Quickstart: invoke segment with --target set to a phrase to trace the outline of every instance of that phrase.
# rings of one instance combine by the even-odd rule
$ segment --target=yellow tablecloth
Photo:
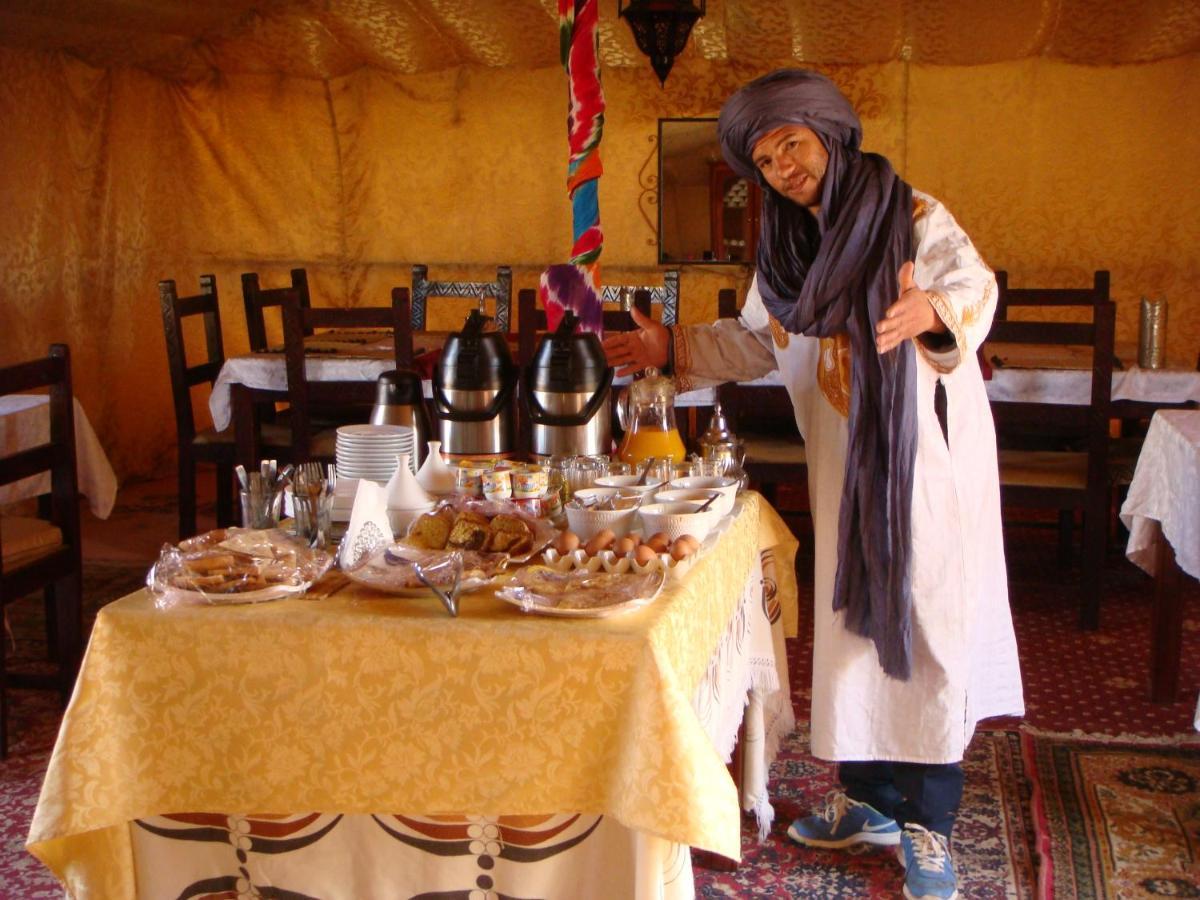
[[[281,814],[298,809],[360,813],[389,811],[541,813],[566,810],[610,815],[627,827],[736,858],[740,856],[738,800],[723,763],[699,725],[689,701],[729,620],[759,548],[776,546],[789,563],[796,543],[780,520],[757,495],[750,494],[715,548],[643,611],[606,619],[561,620],[526,615],[485,591],[462,598],[459,618],[450,619],[435,599],[394,599],[351,587],[322,602],[298,599],[252,606],[194,607],[159,612],[143,590],[101,610],[47,772],[27,845],[78,896],[133,896],[132,858],[127,823],[133,819],[173,811],[219,812],[236,809]],[[795,633],[796,597],[790,565],[780,565],[779,593],[787,633]]]

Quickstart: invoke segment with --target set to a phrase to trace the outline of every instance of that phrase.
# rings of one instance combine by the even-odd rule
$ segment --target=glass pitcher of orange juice
[[[675,387],[671,379],[663,376],[654,368],[648,368],[642,377],[632,382],[629,388],[629,425],[618,451],[619,459],[636,467],[653,458],[669,459],[679,463],[685,458],[686,452],[675,418]]]

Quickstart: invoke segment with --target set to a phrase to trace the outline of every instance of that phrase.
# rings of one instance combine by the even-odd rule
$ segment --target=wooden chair
[[[69,350],[65,344],[53,344],[48,357],[0,369],[0,396],[48,390],[50,425],[48,443],[0,457],[0,486],[49,471],[52,489],[39,517],[0,516],[0,608],[39,589],[43,591],[48,645],[57,670],[52,674],[7,673],[5,658],[7,636],[0,633],[0,759],[8,755],[7,686],[58,689],[65,704],[77,673],[82,647],[81,578],[82,569],[72,387]]]
[[[248,337],[251,352],[265,352],[270,349],[267,335],[264,311],[269,308],[279,307],[288,290],[297,293],[302,307],[308,309],[311,305],[311,301],[306,271],[304,268],[295,268],[291,270],[291,287],[261,289],[257,273],[244,273],[241,278]],[[312,334],[310,329],[306,334]]]
[[[218,528],[236,524],[238,513],[235,507],[233,470],[236,448],[234,430],[217,431],[212,428],[197,428],[191,392],[193,387],[206,383],[211,389],[225,360],[217,283],[214,275],[201,275],[199,295],[179,297],[174,279],[160,281],[158,286],[174,405],[178,452],[178,527],[180,540],[197,533],[197,465],[202,462],[216,466],[216,517]],[[189,366],[184,337],[185,320],[197,317],[203,320],[206,354],[202,362]],[[263,425],[262,443],[272,456],[287,457],[288,435],[282,425]]]
[[[522,366],[528,365],[532,360],[538,339],[547,329],[547,317],[544,309],[537,305],[537,291],[533,289],[522,289],[518,294],[518,364]],[[603,324],[606,331],[633,330],[634,326],[628,310],[603,310]],[[633,295],[633,302],[642,313],[648,316],[651,314],[651,299],[648,291],[639,288]]]
[[[512,295],[512,269],[507,266],[498,267],[496,280],[492,282],[448,281],[434,281],[428,279],[428,266],[415,264],[412,269],[411,300],[411,327],[413,331],[426,331],[428,298],[442,297],[475,298],[481,312],[485,312],[485,301],[491,297],[495,303],[494,322],[498,331],[507,332],[510,326],[510,314]]]
[[[626,305],[625,298],[632,296],[635,303],[638,295],[644,293],[648,298],[650,306],[658,305],[662,307],[662,323],[669,326],[677,324],[680,297],[679,282],[680,274],[678,269],[664,270],[664,285],[602,285],[601,290],[601,299],[603,303]],[[613,330],[630,330],[614,328]]]
[[[304,337],[319,328],[389,328],[393,331],[396,368],[411,368],[413,352],[409,294],[407,288],[393,288],[390,306],[337,308],[329,307],[303,307],[297,292],[289,292],[282,300],[291,443],[291,461],[296,462],[312,460],[333,463],[336,449],[336,429],[329,429],[314,433],[314,413],[328,409],[343,414],[348,407],[363,409],[362,421],[366,421],[376,396],[376,381],[313,381],[306,376]]]
[[[998,303],[988,343],[1015,343],[1088,348],[1091,364],[1090,403],[1075,404],[993,401],[991,405],[997,432],[1002,505],[1009,507],[1055,509],[1060,512],[1060,532],[1069,548],[1071,528],[1076,511],[1083,516],[1081,628],[1098,628],[1111,495],[1108,468],[1109,436],[1115,309],[1109,298],[1109,272],[1096,271],[1091,289],[1010,289],[1006,271],[997,271]],[[1091,322],[1016,321],[1008,314],[1016,308],[1085,310],[1090,313]]]

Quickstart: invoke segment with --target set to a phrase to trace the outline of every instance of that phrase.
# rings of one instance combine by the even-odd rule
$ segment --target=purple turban
[[[911,342],[906,341],[882,356],[875,350],[875,325],[899,296],[898,270],[912,257],[912,191],[883,156],[861,152],[861,125],[848,101],[830,80],[814,71],[778,70],[745,85],[724,104],[717,127],[725,159],[738,173],[763,185],[763,206],[757,255],[758,288],[769,313],[790,332],[814,336],[848,335],[853,359],[848,446],[838,534],[838,562],[833,601],[834,610],[845,609],[845,627],[873,641],[885,673],[904,680],[911,674],[911,508],[916,439],[915,359]],[[817,216],[771,189],[753,162],[753,147],[764,135],[784,125],[802,125],[814,131],[830,155]]]

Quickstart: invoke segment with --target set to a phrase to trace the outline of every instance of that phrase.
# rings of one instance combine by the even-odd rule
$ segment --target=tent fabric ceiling
[[[557,0],[204,0],[3,0],[0,4],[0,44],[23,49],[65,52],[99,68],[132,65],[173,80],[204,79],[216,73],[276,73],[291,77],[325,79],[343,76],[365,66],[399,74],[428,72],[463,65],[538,68],[558,63]],[[923,64],[976,65],[1039,56],[1088,65],[1140,63],[1200,52],[1200,3],[1190,0],[929,0],[708,0],[706,17],[699,22],[686,52],[711,61],[754,65],[765,61],[819,64],[869,64],[904,59]],[[608,67],[645,65],[626,25],[617,19],[617,0],[601,0],[601,60]]]

